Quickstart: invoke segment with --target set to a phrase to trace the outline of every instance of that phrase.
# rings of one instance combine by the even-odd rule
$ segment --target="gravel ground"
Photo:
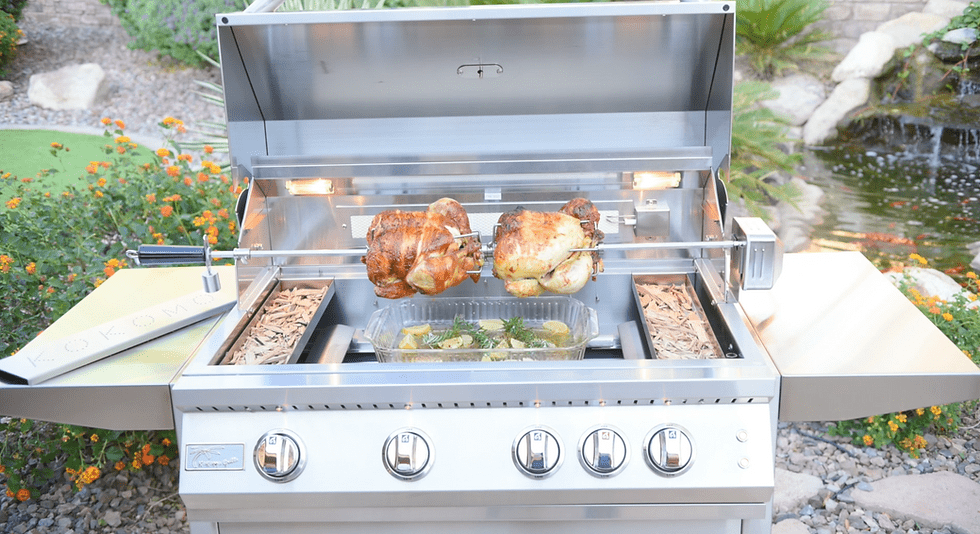
[[[0,103],[0,124],[47,126],[101,130],[100,118],[105,116],[126,121],[128,135],[161,138],[157,123],[168,115],[181,119],[192,129],[197,120],[222,121],[223,111],[202,101],[194,93],[194,80],[219,81],[217,69],[188,69],[156,58],[154,53],[126,49],[128,37],[120,27],[64,28],[25,24],[21,24],[30,42],[20,48],[7,78],[14,83],[15,98]],[[980,482],[980,432],[977,419],[968,417],[963,424],[968,428],[952,439],[927,435],[930,445],[919,460],[891,448],[881,451],[853,446],[841,439],[826,436],[824,423],[779,425],[776,464],[778,468],[820,476],[825,486],[820,495],[797,510],[778,511],[774,521],[797,517],[815,534],[842,532],[917,532],[914,524],[856,508],[850,494],[870,482],[888,476],[949,470]],[[189,528],[177,492],[176,462],[136,473],[109,473],[76,494],[67,482],[52,485],[41,495],[21,504],[0,494],[0,533],[148,533],[189,532]],[[26,94],[30,75],[56,69],[70,63],[98,62],[105,70],[110,84],[109,99],[97,109],[89,111],[50,111],[30,106]],[[950,529],[943,529],[932,532],[954,534]]]
[[[16,58],[8,68],[7,80],[13,83],[15,96],[11,99],[0,103],[0,124],[31,126],[56,126],[101,132],[103,127],[99,120],[103,117],[123,120],[131,137],[162,139],[162,131],[158,125],[164,117],[171,116],[183,120],[190,131],[198,121],[224,121],[223,110],[202,100],[194,91],[199,90],[194,80],[220,82],[220,74],[217,68],[196,69],[184,67],[166,59],[158,59],[154,53],[126,48],[130,38],[120,26],[69,28],[34,24],[23,20],[20,24],[29,43],[18,47]],[[109,89],[107,99],[91,110],[52,111],[33,106],[28,101],[27,92],[31,75],[56,70],[68,64],[97,63],[105,70]],[[179,139],[190,140],[193,135],[192,131]]]

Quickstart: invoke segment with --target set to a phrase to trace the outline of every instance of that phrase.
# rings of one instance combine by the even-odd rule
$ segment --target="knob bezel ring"
[[[518,433],[512,444],[511,451],[511,457],[514,464],[522,474],[533,479],[544,479],[553,475],[560,469],[565,457],[565,449],[564,444],[559,435],[553,428],[543,425],[534,425],[525,428]],[[550,435],[556,442],[558,449],[558,458],[553,466],[545,472],[540,473],[528,470],[521,463],[519,458],[518,449],[523,438],[533,431],[537,430],[542,431]]]
[[[600,424],[589,428],[584,433],[578,444],[578,457],[581,464],[589,474],[598,478],[607,478],[612,477],[622,472],[629,463],[631,450],[629,443],[620,429],[612,425],[604,424]],[[614,433],[622,443],[625,451],[622,462],[615,468],[609,471],[597,471],[585,460],[584,451],[585,444],[589,437],[599,430],[608,430]]]
[[[269,431],[263,434],[257,442],[253,450],[253,464],[260,475],[267,480],[278,483],[285,483],[296,479],[302,472],[305,469],[307,457],[305,445],[296,433],[286,429],[278,428]],[[297,447],[298,460],[292,469],[286,475],[280,476],[270,475],[263,469],[259,460],[259,450],[261,445],[265,442],[267,438],[274,434],[284,436],[293,440]]]
[[[429,435],[417,428],[413,427],[404,427],[394,431],[388,436],[381,449],[382,463],[389,474],[400,480],[407,481],[414,481],[423,478],[430,470],[434,462],[435,454],[435,449],[432,440]],[[407,474],[396,471],[389,463],[388,458],[388,448],[397,437],[397,435],[408,433],[414,434],[423,441],[428,451],[428,456],[425,465],[415,473]]]
[[[643,455],[649,467],[657,474],[664,477],[670,478],[678,476],[688,471],[695,462],[697,454],[695,443],[687,429],[680,425],[672,423],[666,423],[654,427],[645,437],[643,443]],[[652,440],[660,431],[668,428],[672,428],[680,431],[687,440],[690,445],[691,453],[690,457],[685,465],[677,470],[671,471],[665,470],[655,463],[650,454],[650,447]]]

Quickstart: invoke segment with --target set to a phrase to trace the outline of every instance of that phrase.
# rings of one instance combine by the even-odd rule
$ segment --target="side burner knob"
[[[647,442],[647,462],[659,474],[669,477],[676,476],[686,471],[693,464],[694,452],[692,442],[685,430],[675,425],[664,425],[654,429],[648,437]]]
[[[427,435],[416,429],[403,429],[391,434],[385,442],[382,452],[382,458],[385,466],[389,473],[397,478],[404,480],[415,480],[421,478],[427,473],[433,462],[434,452]]]
[[[554,434],[548,430],[541,428],[533,428],[521,434],[515,441],[512,448],[512,453],[515,464],[525,475],[534,478],[544,478],[554,473],[562,461],[561,444]]]
[[[305,458],[300,441],[296,435],[284,430],[275,430],[267,433],[261,437],[254,451],[254,457],[255,465],[261,475],[275,482],[286,482],[298,477],[305,463]]]

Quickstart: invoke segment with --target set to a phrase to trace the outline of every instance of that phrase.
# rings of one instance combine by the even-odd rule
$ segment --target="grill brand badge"
[[[244,470],[244,444],[188,444],[185,448],[185,464],[184,469],[188,471],[240,470]]]

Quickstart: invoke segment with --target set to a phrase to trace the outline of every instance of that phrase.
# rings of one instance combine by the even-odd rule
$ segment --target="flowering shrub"
[[[105,160],[89,162],[80,185],[57,192],[38,187],[50,171],[43,171],[34,177],[0,176],[11,195],[0,206],[0,293],[5,295],[4,306],[0,307],[0,357],[14,353],[101,283],[121,269],[129,267],[124,251],[144,243],[201,245],[205,234],[213,246],[225,249],[237,245],[234,203],[241,190],[213,163],[164,147],[157,149],[150,163],[137,162],[132,153],[137,146],[125,134],[123,121],[105,118]],[[165,465],[176,456],[174,432],[120,432],[17,420],[0,427],[0,483],[5,476],[9,496],[29,499],[31,490],[60,475],[49,465],[63,461],[64,472],[80,489],[108,470],[137,469],[154,462]],[[174,148],[174,138],[185,130],[182,122],[169,116],[161,124]],[[56,141],[50,145],[53,157],[70,148]]]
[[[23,36],[23,32],[18,27],[13,14],[4,12],[0,12],[0,76],[6,75],[6,65],[10,63],[13,59],[16,51],[17,43]]]
[[[959,403],[925,408],[849,421],[839,422],[831,426],[829,433],[851,437],[856,445],[881,447],[893,444],[917,458],[920,450],[927,446],[923,435],[928,432],[945,433],[955,432],[960,425],[962,413],[976,405],[975,401],[967,404]],[[978,299],[978,280],[975,272],[967,272],[964,278],[965,291],[948,301],[933,297],[925,298],[905,280],[899,287],[913,303],[954,343],[969,357],[980,366],[980,308],[973,304]],[[923,265],[928,265],[927,260],[918,254],[912,254],[910,258]]]
[[[27,0],[0,0],[0,11],[11,14],[17,22],[21,19],[22,12],[27,3]]]
[[[129,46],[145,50],[155,50],[162,55],[168,55],[186,64],[200,66],[205,65],[196,51],[217,58],[218,52],[215,19],[217,13],[240,11],[247,4],[239,0],[100,0],[110,7],[113,14],[118,17],[123,27],[133,39]]]

